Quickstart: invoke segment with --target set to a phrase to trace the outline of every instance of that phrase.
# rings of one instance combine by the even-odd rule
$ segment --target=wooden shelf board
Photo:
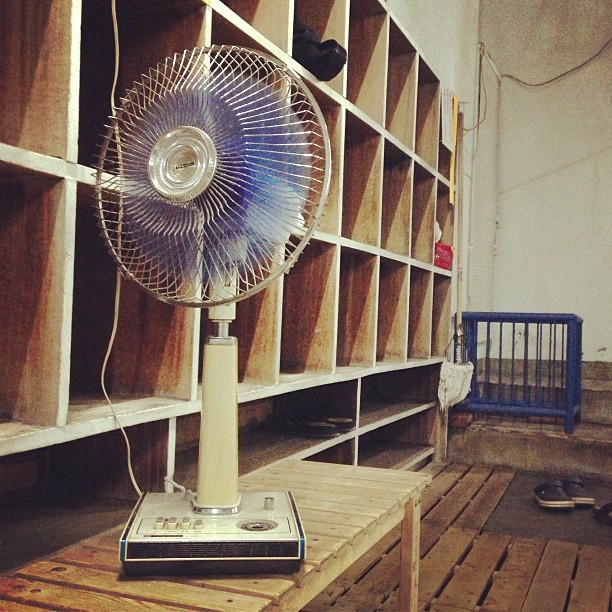
[[[388,401],[381,400],[380,403],[361,407],[359,426],[359,433],[362,434],[400,420],[408,418],[419,413],[435,407],[436,401],[424,402],[421,400],[403,400],[392,403]]]
[[[240,473],[246,473],[287,458],[304,459],[354,438],[354,432],[348,432],[332,438],[321,438],[305,437],[276,430],[272,430],[268,427],[257,427],[250,431],[240,434]]]
[[[0,456],[42,448],[98,434],[116,430],[118,426],[109,408],[103,400],[98,400],[91,403],[78,403],[70,407],[67,424],[62,427],[28,425],[18,422],[0,423]],[[156,397],[148,397],[116,402],[114,406],[117,416],[124,427],[165,419],[191,413],[199,409],[199,402],[189,402]]]
[[[366,445],[362,442],[359,446],[359,453],[358,464],[362,466],[392,469],[408,470],[412,466],[434,454],[434,448],[430,446],[421,446],[383,443]]]

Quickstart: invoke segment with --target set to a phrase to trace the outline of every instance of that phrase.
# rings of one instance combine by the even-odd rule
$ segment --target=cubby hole
[[[280,366],[281,373],[300,374],[307,372],[322,372],[331,373],[334,364],[335,308],[338,292],[338,246],[313,240],[306,248],[284,280],[283,295],[283,311]]]
[[[294,455],[299,458],[309,457],[316,453],[325,451],[353,438],[356,421],[357,380],[308,388],[261,400],[240,404],[239,409],[239,419],[240,471],[244,473],[280,459]]]
[[[390,469],[416,469],[430,461],[434,451],[432,444],[429,440],[430,436],[423,431],[425,428],[422,423],[429,420],[427,416],[417,415],[411,418],[397,421],[371,431],[361,436],[358,442],[358,465],[363,466]]]
[[[106,385],[114,401],[156,396],[191,399],[194,393],[192,370],[195,366],[193,345],[197,311],[163,302],[131,280],[122,279],[121,283],[117,330],[105,378]],[[115,306],[117,268],[101,236],[88,194],[81,194],[76,211],[75,251],[71,351],[70,408],[74,413],[103,402],[100,375],[112,332]]]
[[[76,142],[72,142],[72,123],[76,118],[76,109],[72,108],[72,102],[78,94],[72,80],[75,59],[71,55],[73,38],[79,35],[75,31],[78,21],[73,3],[56,0],[40,3],[9,0],[2,3],[2,19],[0,23],[0,50],[2,54],[0,100],[2,107],[2,120],[0,126],[0,141],[8,144],[51,156],[76,161]]]
[[[260,33],[269,41],[287,53],[290,48],[290,41],[292,34],[292,25],[290,21],[290,0],[284,0],[231,0],[222,0],[230,9]]]
[[[194,354],[194,318],[200,314],[194,309],[170,305],[145,292],[134,282],[122,281],[117,334],[114,343],[109,375],[113,392],[120,395],[133,396],[161,396],[189,400],[193,396],[192,373],[197,364],[197,358]]]
[[[294,18],[299,21],[315,33],[321,41],[334,40],[346,49],[348,44],[346,38],[346,24],[348,16],[348,0],[318,0],[315,4],[310,0],[295,0]],[[346,67],[326,84],[337,92],[344,95],[346,79]]]
[[[391,20],[389,28],[389,39],[386,114],[386,127],[391,133],[410,149],[414,149],[417,70],[417,52],[396,24]]]
[[[120,72],[116,90],[115,104],[119,104],[119,99],[144,74],[168,57],[191,48],[204,45],[204,15],[206,8],[200,0],[173,0],[169,2],[160,0],[117,2],[117,20],[119,32],[120,58]],[[113,28],[110,3],[105,0],[90,0],[83,3],[82,12],[80,105],[79,122],[79,163],[90,166],[94,164],[100,137],[111,111],[110,96],[113,79],[115,55]]]
[[[431,343],[432,294],[432,272],[413,266],[412,265],[410,272],[409,316],[408,335],[408,357],[418,359],[430,357]]]
[[[3,314],[0,323],[0,341],[7,350],[0,351],[0,420],[16,420],[31,424],[52,425],[65,424],[67,401],[65,390],[68,382],[69,322],[67,318],[70,306],[72,253],[71,249],[72,217],[68,204],[70,197],[69,191],[75,185],[64,181],[34,176],[30,177],[2,176],[0,180],[0,254],[3,264],[0,268],[0,310]]]
[[[411,221],[412,174],[412,159],[388,141],[385,143],[384,158],[382,207],[381,240],[382,248],[400,255],[409,255],[410,251]]]
[[[325,206],[317,230],[334,235],[340,235],[340,224],[342,193],[343,159],[342,152],[344,144],[345,122],[345,109],[320,91],[315,89],[313,93],[321,109],[330,141],[331,149],[331,173],[329,190]]]
[[[382,184],[381,176],[383,151],[383,142],[380,134],[351,114],[347,113],[346,124],[342,210],[342,235],[348,238],[378,247],[380,227]]]
[[[361,430],[369,430],[383,424],[415,415],[430,409],[435,406],[439,366],[433,365],[416,368],[411,368],[371,375],[362,379],[361,388],[360,411],[359,425]]]
[[[340,288],[338,316],[338,333],[336,362],[338,366],[351,366],[372,367],[375,362],[375,346],[377,306],[376,302],[377,292],[377,262],[375,256],[355,250],[343,248],[341,252],[340,277]]]
[[[414,168],[411,231],[411,257],[421,262],[428,263],[433,263],[434,231],[435,205],[436,193],[436,178],[420,165],[415,163]]]
[[[441,237],[440,241],[451,246],[454,240],[454,207],[450,202],[450,195],[449,186],[438,180],[437,192],[436,211],[436,219],[441,231]]]
[[[224,13],[213,11],[211,15],[211,27],[210,32],[211,44],[218,45],[234,45],[248,48],[268,54],[271,52],[262,38],[253,33],[246,33],[239,25],[233,16],[229,16]],[[234,8],[239,9],[239,5],[243,4],[240,0],[236,0]],[[274,5],[274,2],[270,3],[263,0],[257,4],[268,5],[266,4]],[[269,25],[273,27],[275,25],[272,21]],[[284,0],[281,0],[281,4],[284,4]],[[256,3],[250,2],[246,5]],[[281,37],[285,34],[279,34]]]
[[[440,82],[432,71],[422,59],[420,59],[418,69],[417,103],[416,122],[416,153],[435,170],[437,166],[440,112]]]
[[[349,465],[353,465],[355,461],[355,439],[350,439],[313,454],[307,458],[307,460],[321,462]]]
[[[387,13],[379,0],[351,0],[349,20],[349,32],[347,74],[347,98],[380,125],[384,125],[387,44],[388,38]]]
[[[101,398],[100,376],[113,325],[114,302],[117,268],[109,254],[100,233],[92,208],[86,198],[76,210],[76,225],[74,281],[72,316],[72,331],[70,387],[71,401],[79,403],[87,398]],[[112,388],[111,380],[108,387]]]
[[[407,265],[391,260],[381,258],[380,263],[377,336],[377,347],[376,356],[377,362],[402,362],[406,360],[407,340],[408,304],[408,292],[409,282]]]
[[[448,179],[450,178],[450,171],[452,155],[450,150],[441,142],[439,147],[438,160],[438,170],[441,175]]]
[[[447,354],[449,349],[451,314],[451,277],[434,274],[433,287],[432,332],[432,356],[443,356]]]

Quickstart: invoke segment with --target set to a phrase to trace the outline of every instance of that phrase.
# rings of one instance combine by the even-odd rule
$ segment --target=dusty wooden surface
[[[497,533],[484,532],[483,527],[515,475],[512,469],[452,464],[427,467],[434,477],[432,484],[423,492],[422,501],[418,610],[447,612],[464,610],[518,612],[536,610],[607,612],[610,606],[612,571],[612,548],[524,538]],[[395,543],[400,531],[396,530],[383,539],[347,571],[304,608],[304,612],[344,611],[357,612],[402,612],[396,586],[399,582],[399,550]]]
[[[403,527],[405,551],[398,548],[397,558],[403,555],[403,563],[415,570],[405,572],[403,598],[412,600],[416,608],[417,595],[419,508],[421,491],[430,480],[430,475],[372,468],[298,461],[286,461],[242,477],[240,482],[243,490],[291,489],[298,505],[307,539],[307,557],[299,572],[285,575],[134,577],[124,577],[118,557],[118,543],[121,527],[91,538],[22,567],[0,578],[0,609],[19,609],[25,606],[92,610],[157,609],[250,611],[275,609],[284,611],[299,610],[356,561],[364,555],[391,531]]]

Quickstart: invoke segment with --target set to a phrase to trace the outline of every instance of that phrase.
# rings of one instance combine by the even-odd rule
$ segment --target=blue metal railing
[[[581,385],[582,319],[573,314],[542,314],[520,313],[467,312],[462,315],[464,340],[463,345],[463,359],[474,363],[474,372],[470,394],[462,404],[463,408],[476,412],[493,412],[522,416],[545,416],[563,419],[566,433],[573,433],[575,422],[580,416]]]

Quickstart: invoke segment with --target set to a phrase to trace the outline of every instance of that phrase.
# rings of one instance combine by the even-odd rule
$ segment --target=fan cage
[[[234,45],[191,49],[166,59],[141,77],[121,100],[103,138],[97,166],[96,183],[96,212],[105,242],[122,273],[161,300],[186,306],[207,307],[244,299],[263,289],[292,266],[309,240],[322,213],[330,182],[330,147],[325,122],[317,102],[301,79],[272,56]]]

